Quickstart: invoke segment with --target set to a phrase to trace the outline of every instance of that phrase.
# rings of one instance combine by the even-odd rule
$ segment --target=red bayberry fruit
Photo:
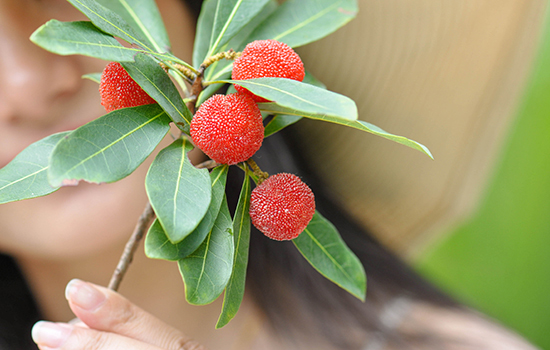
[[[101,103],[105,108],[107,112],[127,107],[132,107],[155,103],[157,102],[152,98],[133,80],[119,62],[110,62],[105,68],[102,74],[99,89],[101,99]]]
[[[315,204],[314,195],[310,188],[295,175],[287,173],[279,173],[271,176],[254,189],[251,194],[250,209],[250,216],[254,226],[268,237],[275,240],[290,240],[296,238],[307,226],[314,214],[315,210]]]
[[[206,154],[212,159],[219,163],[226,164],[235,164],[249,159],[261,146],[264,135],[264,129],[261,112],[253,99],[247,95],[238,93],[227,95],[214,95],[204,102],[199,108],[192,120],[190,127],[190,133],[194,143]]]
[[[286,78],[301,81],[305,78],[305,73],[303,64],[299,56],[287,44],[274,40],[258,40],[248,44],[243,51],[241,56],[234,61],[232,79],[237,80],[242,80],[266,77]],[[268,100],[253,94],[239,85],[234,85],[238,91],[250,94],[256,102],[268,102]]]

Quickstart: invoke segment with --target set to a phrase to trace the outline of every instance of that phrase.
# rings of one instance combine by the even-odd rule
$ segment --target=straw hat
[[[380,138],[332,124],[306,121],[296,130],[302,134],[305,151],[315,168],[334,190],[341,203],[361,222],[373,230],[380,240],[405,257],[413,257],[443,232],[474,209],[496,162],[528,77],[542,28],[547,0],[359,0],[360,11],[357,18],[329,37],[298,50],[308,69],[331,89],[351,97],[358,103],[360,118],[391,132],[409,137],[428,146],[434,155],[435,161],[416,151]]]

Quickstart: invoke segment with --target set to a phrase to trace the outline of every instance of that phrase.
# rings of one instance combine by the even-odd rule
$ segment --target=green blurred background
[[[550,349],[550,97],[550,17],[547,11],[545,31],[534,68],[516,119],[510,130],[501,158],[479,208],[471,219],[449,234],[446,239],[430,249],[415,262],[417,269],[460,300],[481,310],[513,329],[543,349]]]

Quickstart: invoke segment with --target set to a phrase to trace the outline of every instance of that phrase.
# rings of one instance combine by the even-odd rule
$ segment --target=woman
[[[73,188],[65,188],[47,197],[3,205],[0,211],[0,250],[13,257],[22,272],[20,277],[13,264],[4,268],[8,277],[2,284],[2,325],[2,349],[32,349],[30,345],[22,341],[39,311],[41,317],[59,323],[38,322],[31,333],[40,349],[206,349],[448,349],[532,349],[529,345],[505,330],[460,307],[426,283],[372,238],[337,206],[297,152],[291,134],[286,137],[270,137],[255,158],[270,173],[285,171],[299,174],[315,191],[319,211],[335,224],[348,244],[363,261],[369,280],[368,301],[363,304],[313,271],[290,244],[269,241],[256,231],[252,233],[247,292],[244,303],[236,318],[222,330],[213,330],[222,302],[200,307],[188,306],[184,300],[181,279],[174,264],[146,259],[138,253],[121,288],[121,295],[91,283],[74,280],[64,287],[74,277],[105,285],[119,257],[126,240],[145,204],[146,198],[142,185],[148,163],[119,183],[99,186],[83,184]],[[105,63],[82,57],[60,57],[46,52],[30,43],[27,38],[39,26],[51,18],[62,20],[85,19],[65,0],[0,0],[0,161],[3,166],[27,145],[52,133],[72,129],[102,114],[96,85],[80,78],[82,74],[101,71]],[[177,55],[189,61],[194,33],[193,8],[178,0],[159,0],[158,4],[163,15]],[[237,173],[229,176],[228,193],[229,200],[235,202],[238,177]],[[65,323],[75,316],[81,320],[77,324]],[[451,325],[458,331],[451,331],[444,325]],[[28,293],[23,277],[32,293]],[[33,312],[32,298],[37,306]]]

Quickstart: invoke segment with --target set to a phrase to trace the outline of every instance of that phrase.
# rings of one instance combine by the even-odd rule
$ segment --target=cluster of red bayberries
[[[216,162],[231,165],[246,161],[260,149],[264,136],[264,128],[260,110],[256,102],[269,102],[264,98],[257,96],[240,86],[236,85],[237,93],[226,95],[215,95],[202,103],[192,120],[190,127],[190,133],[195,145]],[[271,176],[252,190],[250,208],[251,220],[255,227],[269,237],[276,240],[289,240],[295,238],[305,229],[315,212],[314,196],[310,188],[296,176],[291,174],[282,173]],[[247,45],[240,57],[234,61],[232,79],[242,80],[266,77],[285,78],[302,81],[305,75],[303,64],[299,56],[286,44],[273,40],[258,40]],[[155,102],[126,72],[119,63],[113,62],[106,67],[101,79],[100,90],[103,106],[109,111],[121,108],[143,105]]]
[[[267,102],[267,100],[253,94],[239,85],[234,85],[239,93],[228,95],[217,95],[213,96],[201,105],[191,123],[191,136],[196,145],[211,158],[220,163],[235,164],[249,159],[260,147],[263,141],[264,129],[259,108],[257,107],[256,102]],[[258,40],[247,45],[239,58],[235,60],[233,65],[232,80],[244,80],[265,77],[287,78],[302,81],[305,75],[303,64],[299,56],[286,44],[273,40]]]

